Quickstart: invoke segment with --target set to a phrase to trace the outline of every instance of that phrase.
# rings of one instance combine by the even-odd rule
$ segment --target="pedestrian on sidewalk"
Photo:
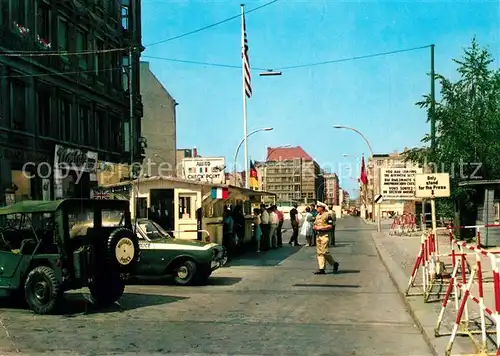
[[[310,206],[312,216],[314,222],[314,220],[318,214],[318,212],[316,208],[316,205],[312,204]],[[313,230],[312,245],[312,246],[316,246],[316,231]]]
[[[339,267],[339,263],[335,261],[329,252],[328,246],[329,242],[329,232],[332,228],[332,226],[328,224],[329,215],[327,211],[326,212],[327,207],[324,203],[317,201],[317,208],[318,214],[315,219],[314,227],[313,228],[316,232],[316,237],[317,257],[319,269],[313,274],[322,275],[326,274],[325,270],[326,262],[327,262],[333,267],[333,271],[337,272]]]
[[[233,247],[234,233],[234,223],[231,211],[229,207],[225,207],[223,218],[223,239],[222,244],[226,249],[228,258],[228,262],[233,257],[234,253]]]
[[[262,229],[261,244],[260,249],[263,251],[267,251],[269,248],[269,243],[270,221],[270,217],[265,204],[261,204],[261,231]]]
[[[262,234],[261,225],[261,210],[257,208],[256,207],[253,211],[254,215],[254,238],[256,242],[256,248],[257,246],[256,252],[260,252],[260,246]]]
[[[276,249],[277,247],[277,231],[279,223],[279,218],[277,212],[276,214],[277,208],[274,204],[273,206],[271,206],[269,210],[270,218],[270,242],[271,248]]]
[[[293,207],[290,211],[290,220],[292,228],[292,234],[291,238],[289,242],[290,245],[299,246],[300,246],[298,242],[299,226],[299,214],[297,208],[297,204],[295,203],[294,202]]]
[[[332,226],[332,230],[329,233],[329,245],[331,246],[335,246],[335,234],[336,218],[336,214],[333,208],[333,206],[329,206],[329,218],[328,223]]]
[[[312,216],[310,207],[306,207],[305,212],[305,213],[300,231],[300,236],[305,238],[307,242],[308,246],[312,246],[313,228],[313,218]]]
[[[276,209],[276,214],[278,215],[279,221],[277,229],[277,247],[280,248],[283,246],[282,235],[282,230],[284,222],[284,213],[278,209]]]

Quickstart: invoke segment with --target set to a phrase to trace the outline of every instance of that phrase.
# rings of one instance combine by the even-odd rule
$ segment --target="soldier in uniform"
[[[326,261],[333,267],[333,271],[337,272],[339,267],[339,263],[334,260],[330,254],[328,249],[329,243],[329,233],[332,229],[332,225],[328,223],[329,218],[329,214],[326,210],[328,205],[318,201],[317,206],[318,215],[316,217],[313,229],[316,233],[316,238],[317,256],[319,269],[314,273],[320,275],[326,274],[325,269]]]

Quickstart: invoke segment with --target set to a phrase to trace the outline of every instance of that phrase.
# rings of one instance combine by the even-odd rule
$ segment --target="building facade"
[[[323,199],[324,184],[321,174],[321,170],[317,162],[299,146],[287,148],[274,148],[268,147],[267,158],[266,162],[259,162],[256,165],[261,173],[262,190],[276,194],[277,199],[281,202],[293,202],[310,204]]]
[[[336,173],[329,174],[323,174],[324,182],[324,195],[323,202],[328,205],[336,205],[334,206],[340,205],[339,192],[340,189],[339,184],[339,179]]]
[[[184,158],[194,158],[199,157],[197,147],[190,149],[176,149],[176,158],[177,166],[176,164],[177,177],[181,177],[182,178],[184,176],[183,167],[182,163]]]
[[[176,129],[176,108],[178,104],[153,73],[148,62],[140,62],[140,84],[143,108],[142,131],[142,135],[147,141],[147,147],[145,150],[145,158],[144,162],[145,174],[149,176],[176,176],[177,172]]]
[[[0,57],[0,203],[23,199],[54,199],[66,197],[89,197],[92,186],[97,184],[98,162],[123,163],[142,160],[143,141],[140,132],[142,112],[141,98],[139,94],[139,59],[141,50],[140,2],[93,1],[78,2],[50,0],[1,0],[0,5],[0,51],[4,53]],[[129,92],[133,98],[131,111]],[[131,51],[132,63],[128,60]]]

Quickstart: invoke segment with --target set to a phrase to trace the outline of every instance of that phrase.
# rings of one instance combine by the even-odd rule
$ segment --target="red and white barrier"
[[[427,231],[422,234],[420,248],[417,255],[405,293],[405,296],[424,296],[424,302],[429,302],[430,296],[434,295],[438,297],[444,296],[444,293],[440,291],[434,291],[435,287],[444,286],[444,279],[445,265],[441,262],[441,258],[446,257],[450,257],[451,253],[443,254],[439,253],[438,240],[436,236],[430,231]],[[415,283],[418,277],[419,271],[421,271],[422,278],[421,280],[421,284],[417,285]],[[419,287],[419,292],[410,292],[414,287]]]
[[[399,215],[395,217],[389,231],[389,235],[408,235],[412,232],[417,231],[416,218],[414,214],[404,213],[403,215]]]
[[[435,337],[449,335],[450,339],[445,351],[445,355],[450,355],[457,335],[467,335],[473,340],[479,354],[500,356],[500,277],[499,273],[500,260],[495,252],[488,251],[472,244],[457,240],[453,237],[452,242],[453,246],[452,257],[453,271],[449,281],[435,330]],[[451,333],[443,334],[440,329],[452,294],[454,295],[454,311],[456,315]],[[471,321],[469,317],[470,300],[478,307],[480,322],[479,330],[475,330],[470,327]],[[484,276],[484,264],[491,268],[493,289],[485,291],[486,280]],[[488,353],[488,334],[496,334],[496,349],[494,353]],[[467,274],[467,258],[470,254],[475,258],[475,265]],[[487,321],[495,325],[494,329],[487,327]],[[473,337],[477,334],[482,335],[479,341]],[[486,306],[490,303],[494,304],[493,308]]]

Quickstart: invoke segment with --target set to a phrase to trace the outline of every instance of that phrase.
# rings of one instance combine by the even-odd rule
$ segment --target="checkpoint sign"
[[[436,173],[434,174],[417,174],[415,177],[415,194],[417,198],[441,198],[450,196],[450,177],[448,173]]]
[[[415,200],[415,175],[422,172],[422,168],[380,168],[380,175],[381,179],[380,186],[380,192],[385,200]]]

